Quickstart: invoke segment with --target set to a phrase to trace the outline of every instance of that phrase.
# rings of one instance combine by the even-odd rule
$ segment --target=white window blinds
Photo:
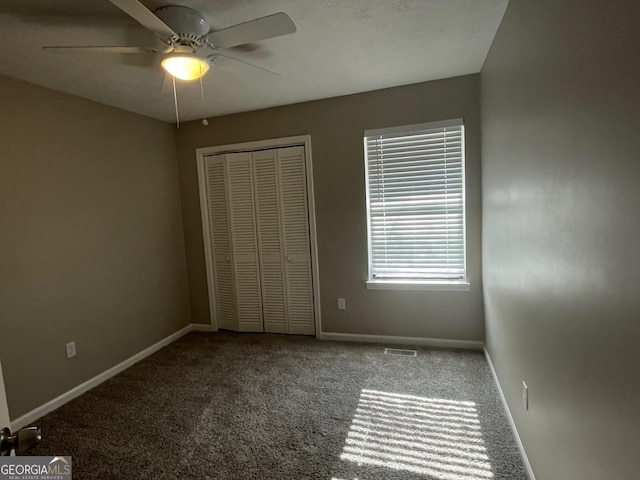
[[[444,280],[461,281],[465,279],[464,164],[464,127],[462,119],[378,130],[365,131],[365,143],[369,248],[369,280],[407,282]]]

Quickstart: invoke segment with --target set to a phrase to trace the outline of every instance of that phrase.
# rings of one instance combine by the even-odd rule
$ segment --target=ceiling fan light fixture
[[[170,74],[179,79],[184,80],[195,80],[200,78],[206,74],[210,67],[210,65],[208,61],[194,54],[187,54],[181,53],[179,54],[171,55],[163,59],[161,63],[162,67]]]

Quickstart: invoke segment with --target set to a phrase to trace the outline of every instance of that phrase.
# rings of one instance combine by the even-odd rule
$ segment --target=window
[[[376,130],[365,131],[365,149],[368,225],[369,271],[368,288],[401,288],[469,290],[466,281],[465,258],[464,127],[462,119]]]

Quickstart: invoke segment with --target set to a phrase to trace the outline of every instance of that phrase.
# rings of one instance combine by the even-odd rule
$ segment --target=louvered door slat
[[[314,334],[313,300],[308,216],[304,151],[303,147],[278,148],[279,186],[279,193],[285,263],[285,283],[288,326],[289,333],[304,334]]]
[[[263,332],[260,284],[257,257],[257,240],[255,230],[255,220],[251,173],[251,157],[249,153],[235,153],[226,155],[227,178],[229,195],[231,234],[232,244],[237,317],[238,321],[238,331]]]
[[[231,261],[231,247],[225,174],[225,155],[217,155],[211,157],[207,157],[205,165],[209,215],[210,237],[212,241],[216,303],[216,316],[219,327],[233,330],[237,329],[235,303],[235,294],[233,286],[233,271]]]

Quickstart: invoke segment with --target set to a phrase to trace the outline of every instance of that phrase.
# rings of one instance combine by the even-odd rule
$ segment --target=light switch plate
[[[344,310],[346,309],[346,305],[345,298],[338,298],[337,301],[339,310]]]
[[[76,349],[75,342],[70,342],[66,344],[66,354],[68,359],[73,357],[76,356]]]

